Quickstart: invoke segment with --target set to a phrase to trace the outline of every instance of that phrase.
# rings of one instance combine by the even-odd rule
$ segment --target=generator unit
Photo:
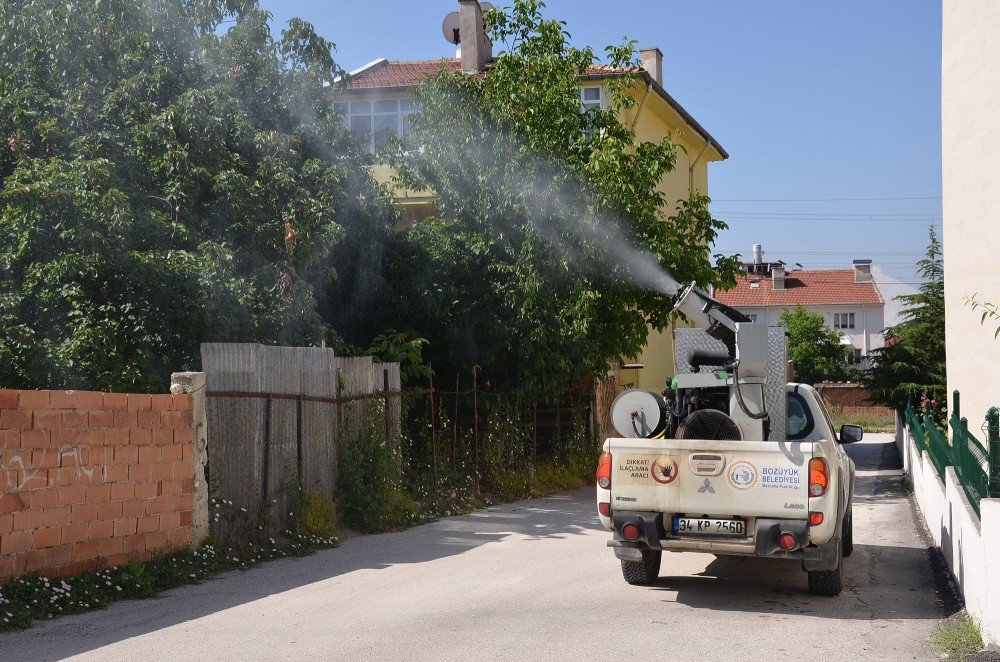
[[[675,308],[694,328],[676,329],[674,333],[677,373],[661,394],[638,389],[625,390],[613,402],[611,415],[613,426],[621,437],[785,441],[787,340],[783,329],[753,322],[746,315],[717,301],[691,283],[680,292]]]

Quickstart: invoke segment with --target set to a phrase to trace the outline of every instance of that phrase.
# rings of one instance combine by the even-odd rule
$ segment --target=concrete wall
[[[944,482],[940,479],[927,453],[920,453],[904,429],[899,438],[902,443],[905,469],[912,481],[915,499],[935,545],[939,547],[963,596],[969,613],[980,622],[984,642],[988,645],[1000,645],[1000,603],[993,599],[1000,589],[1000,499],[983,499],[980,504],[982,516],[977,516],[966,496],[952,467],[947,467]]]
[[[32,391],[0,390],[0,529],[0,583],[27,572],[65,575],[149,558],[154,552],[190,546],[193,542],[194,450],[192,438],[193,400],[189,394],[140,395],[71,391]]]
[[[978,293],[980,298],[1000,305],[1000,270],[996,261],[1000,251],[1000,188],[997,184],[1000,168],[1000,127],[995,114],[1000,91],[1000,4],[995,0],[943,0],[942,105],[942,150],[945,290],[948,391],[961,391],[963,411],[972,413],[969,426],[977,427],[990,406],[1000,405],[1000,380],[996,379],[1000,360],[1000,342],[992,337],[997,324],[980,325],[979,314],[966,307],[964,298]]]

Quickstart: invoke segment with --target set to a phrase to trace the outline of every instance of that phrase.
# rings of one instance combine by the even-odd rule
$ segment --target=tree
[[[944,411],[946,398],[944,274],[940,241],[932,225],[929,231],[929,242],[924,258],[918,262],[918,273],[922,282],[916,294],[897,297],[906,305],[901,314],[902,322],[884,330],[885,346],[871,353],[872,366],[864,376],[863,382],[870,392],[873,402],[898,409],[904,408],[910,397],[918,407],[924,398],[933,403],[939,415]]]
[[[850,356],[850,348],[841,343],[841,333],[827,326],[822,315],[805,310],[800,304],[793,309],[785,309],[779,317],[779,325],[784,327],[789,335],[788,346],[789,359],[794,362],[796,381],[813,384],[820,381],[844,379],[848,372],[848,363]]]
[[[610,83],[610,108],[580,111],[579,78],[596,59],[593,49],[572,47],[563,23],[542,17],[542,1],[516,0],[510,10],[489,12],[486,19],[493,42],[502,48],[485,75],[440,74],[417,93],[423,109],[413,120],[413,140],[422,148],[400,151],[395,160],[403,185],[435,191],[440,215],[414,227],[405,237],[406,260],[395,261],[393,282],[406,284],[392,310],[408,324],[403,330],[431,341],[426,349],[437,370],[459,370],[478,363],[485,381],[537,397],[556,394],[577,381],[606,372],[607,359],[637,354],[645,342],[649,325],[662,330],[668,323],[677,281],[697,281],[700,285],[733,283],[739,260],[708,253],[723,224],[707,212],[708,198],[695,191],[682,201],[667,200],[657,189],[662,177],[674,168],[677,146],[669,141],[642,143],[617,114],[636,102],[626,91],[636,80],[630,74]],[[636,65],[633,43],[606,48],[608,64],[623,71]]]
[[[304,344],[338,340],[318,308],[316,284],[351,280],[350,266],[337,265],[335,246],[347,253],[354,237],[392,227],[391,208],[364,168],[370,159],[358,149],[333,110],[334,81],[344,73],[331,57],[332,44],[317,35],[309,24],[293,18],[277,38],[271,34],[270,15],[253,2],[222,0],[11,0],[0,4],[0,262],[0,384],[10,387],[64,387],[156,391],[165,389],[171,371],[198,367],[201,341],[245,341]]]

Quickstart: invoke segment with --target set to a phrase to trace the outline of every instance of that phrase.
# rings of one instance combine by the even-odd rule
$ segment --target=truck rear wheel
[[[622,570],[623,576],[626,582],[632,585],[648,585],[653,583],[658,578],[662,554],[661,550],[642,550],[642,561],[631,561],[621,560]]]
[[[839,595],[842,590],[843,558],[843,553],[841,549],[836,568],[831,571],[808,571],[808,581],[810,592],[815,595],[834,597]]]

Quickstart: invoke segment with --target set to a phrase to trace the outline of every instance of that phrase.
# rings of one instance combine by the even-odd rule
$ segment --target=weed
[[[217,538],[209,538],[197,550],[181,551],[157,557],[150,560],[64,578],[52,578],[36,575],[23,576],[0,588],[0,632],[26,628],[35,620],[47,620],[64,615],[99,609],[119,600],[147,598],[165,590],[187,584],[194,584],[226,571],[247,569],[272,559],[310,554],[319,549],[337,546],[337,539],[286,532],[286,537],[279,540],[265,538],[261,543],[241,541],[237,544],[228,544]],[[220,504],[220,500],[213,499],[213,505],[218,509],[227,504]]]
[[[937,647],[945,650],[951,655],[960,660],[964,659],[983,648],[983,644],[979,624],[965,612],[938,624],[931,638],[931,643]]]

